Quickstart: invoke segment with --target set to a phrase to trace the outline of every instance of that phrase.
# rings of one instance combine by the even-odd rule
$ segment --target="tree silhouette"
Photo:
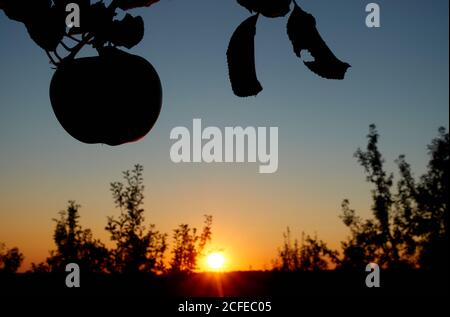
[[[12,248],[8,249],[5,244],[1,243],[0,244],[0,273],[6,273],[8,274],[12,273],[16,273],[19,268],[21,265],[24,259],[24,257],[17,247]]]
[[[338,256],[338,252],[328,248],[325,242],[309,235],[302,234],[302,240],[300,244],[296,238],[292,243],[290,227],[288,227],[285,233],[283,233],[284,242],[282,248],[279,249],[278,253],[278,257],[275,261],[275,269],[286,272],[303,271],[315,271],[326,270],[339,262]]]
[[[354,265],[359,266],[368,259],[372,261],[376,261],[380,264],[398,263],[399,258],[397,240],[393,237],[391,229],[392,209],[394,202],[391,192],[391,188],[393,184],[393,174],[387,174],[384,168],[384,161],[377,145],[379,136],[375,126],[371,124],[368,138],[369,140],[366,153],[359,148],[355,155],[360,163],[365,169],[367,181],[373,184],[375,188],[372,191],[372,196],[373,202],[372,209],[375,220],[367,220],[364,224],[356,217],[354,211],[350,209],[347,199],[342,203],[343,214],[342,218],[344,222],[350,229],[354,239],[348,242],[343,242],[344,254],[346,258],[351,258],[350,262]]]
[[[186,224],[182,224],[176,229],[174,229],[173,240],[172,258],[170,262],[170,269],[172,273],[188,273],[194,271],[197,267],[197,262],[198,258],[202,253],[206,245],[211,240],[212,230],[211,232],[212,222],[212,216],[208,215],[205,215],[204,226],[199,237],[196,228],[191,228]]]
[[[142,208],[144,196],[143,173],[143,167],[140,165],[135,165],[134,170],[122,172],[125,182],[117,182],[111,183],[111,189],[116,206],[120,211],[120,216],[116,219],[113,217],[109,217],[106,229],[111,235],[111,240],[115,243],[115,247],[112,251],[113,264],[111,268],[112,272],[125,273],[152,272],[159,272],[164,271],[164,254],[167,248],[166,235],[154,230],[155,226],[152,223],[147,230],[144,224],[144,209]]]
[[[400,223],[410,222],[411,226],[404,229],[404,224],[401,228],[414,237],[417,244],[419,260],[419,264],[425,268],[432,269],[447,270],[449,265],[448,246],[448,204],[449,190],[448,186],[449,146],[449,135],[444,128],[439,128],[439,136],[434,139],[428,147],[430,159],[427,172],[422,176],[417,184],[414,183],[409,166],[402,157],[397,161],[402,171],[402,192],[404,192],[402,204],[407,206],[405,216],[400,218]]]
[[[67,210],[61,211],[59,219],[53,219],[56,223],[53,239],[56,245],[56,250],[50,251],[50,257],[47,258],[45,263],[32,264],[32,271],[37,272],[60,272],[64,271],[67,264],[72,263],[76,263],[84,270],[88,272],[95,273],[106,272],[109,261],[109,253],[105,246],[98,240],[94,239],[90,229],[83,229],[79,222],[79,210],[80,206],[73,201],[69,201]]]
[[[369,262],[376,262],[380,265],[391,268],[405,265],[414,266],[418,265],[426,269],[445,267],[448,263],[448,212],[447,207],[448,187],[447,183],[448,177],[449,142],[448,134],[443,127],[439,131],[439,136],[433,140],[429,148],[430,160],[427,173],[421,177],[417,185],[410,168],[403,155],[396,160],[400,173],[396,193],[392,193],[393,176],[384,170],[384,160],[378,148],[378,142],[379,136],[375,126],[371,124],[368,139],[367,151],[358,150],[355,155],[360,163],[364,168],[367,176],[367,181],[374,185],[372,192],[373,203],[372,208],[374,218],[365,220],[360,219],[351,208],[348,200],[344,200],[342,207],[343,213],[341,217],[345,225],[349,227],[351,234],[350,238],[342,243],[344,255],[342,266],[361,268]]]

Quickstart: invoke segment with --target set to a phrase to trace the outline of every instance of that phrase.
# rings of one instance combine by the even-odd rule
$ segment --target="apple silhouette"
[[[150,62],[139,56],[130,54],[113,47],[105,47],[100,52],[99,56],[79,58],[62,62],[54,73],[50,86],[50,100],[56,117],[64,129],[73,137],[82,142],[90,144],[102,143],[114,146],[139,140],[151,130],[159,116],[162,104],[162,89],[160,79]]]

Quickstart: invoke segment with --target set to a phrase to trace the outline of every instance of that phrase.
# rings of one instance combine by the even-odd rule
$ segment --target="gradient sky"
[[[146,219],[162,231],[169,232],[181,222],[200,227],[205,212],[214,216],[212,248],[224,248],[228,261],[228,269],[269,268],[287,225],[298,238],[303,231],[317,235],[335,248],[348,233],[338,218],[341,200],[347,197],[362,216],[370,213],[370,188],[353,155],[358,146],[365,146],[369,123],[376,123],[381,134],[381,149],[391,170],[395,169],[394,158],[405,153],[417,176],[425,170],[427,161],[426,146],[437,133],[438,126],[448,127],[449,107],[448,0],[418,1],[414,0],[376,1],[381,7],[382,28],[369,30],[365,25],[365,5],[371,1],[351,0],[342,1],[304,0],[298,2],[305,10],[315,15],[321,34],[338,57],[353,65],[344,81],[327,81],[308,71],[294,54],[285,30],[286,18],[274,19],[261,18],[258,22],[256,44],[257,73],[265,90],[256,98],[239,99],[233,95],[228,81],[225,51],[232,32],[250,14],[233,0],[162,0],[150,8],[132,12],[143,15],[146,25],[146,37],[132,52],[147,58],[159,72],[164,87],[164,101],[162,113],[153,131],[143,141],[118,147],[82,144],[68,135],[56,120],[49,101],[48,88],[53,71],[44,52],[30,40],[23,25],[10,20],[0,11],[0,240],[11,246],[17,246],[26,254],[24,269],[32,262],[43,261],[52,247],[53,219],[71,198],[81,204],[81,224],[93,230],[95,236],[109,244],[105,228],[107,215],[116,215],[108,184],[121,178],[121,172],[138,163],[144,164]],[[258,174],[257,164],[173,164],[169,157],[171,129],[177,126],[192,126],[192,118],[201,118],[205,126],[279,126],[279,171],[274,174]]]

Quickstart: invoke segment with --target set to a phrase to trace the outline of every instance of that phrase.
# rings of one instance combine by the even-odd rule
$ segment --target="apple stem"
[[[56,66],[58,66],[58,64],[60,63],[60,59],[59,61],[56,61],[52,55],[51,55],[49,51],[45,50],[46,53],[50,60],[50,63]]]

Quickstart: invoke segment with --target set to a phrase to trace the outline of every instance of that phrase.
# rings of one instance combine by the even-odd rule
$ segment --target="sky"
[[[72,199],[81,204],[81,224],[110,246],[109,238],[104,229],[108,216],[118,215],[109,190],[109,182],[121,180],[121,172],[140,162],[144,167],[146,220],[168,234],[180,223],[201,227],[204,213],[213,215],[213,240],[208,250],[222,249],[227,259],[227,270],[268,269],[282,242],[282,233],[288,225],[294,236],[301,237],[302,231],[317,235],[336,249],[349,233],[339,218],[341,201],[346,197],[361,216],[370,216],[370,188],[353,154],[358,147],[365,147],[369,124],[375,123],[381,135],[380,147],[390,171],[395,171],[394,160],[401,154],[405,154],[417,177],[426,170],[427,158],[426,146],[437,133],[438,126],[448,127],[449,109],[448,0],[420,1],[416,0],[376,1],[381,6],[381,28],[369,29],[365,24],[367,1],[301,0],[298,4],[316,17],[319,31],[337,57],[353,65],[344,81],[327,81],[310,72],[294,54],[285,30],[287,18],[259,18],[255,45],[257,72],[264,89],[257,97],[239,98],[233,95],[228,79],[226,56],[228,42],[234,30],[250,14],[233,0],[162,0],[151,7],[132,11],[145,19],[146,31],[143,41],[130,51],[148,59],[157,70],[162,80],[164,98],[162,112],[153,130],[141,141],[116,147],[82,144],[67,134],[57,121],[51,107],[48,90],[53,71],[44,52],[32,42],[22,24],[10,20],[0,11],[0,240],[10,247],[17,246],[25,255],[24,270],[33,262],[43,261],[54,246],[52,241],[53,219]],[[275,174],[258,174],[258,165],[253,163],[215,164],[175,164],[170,159],[170,131],[177,126],[192,127],[193,118],[201,118],[203,126],[279,127],[279,168]]]

